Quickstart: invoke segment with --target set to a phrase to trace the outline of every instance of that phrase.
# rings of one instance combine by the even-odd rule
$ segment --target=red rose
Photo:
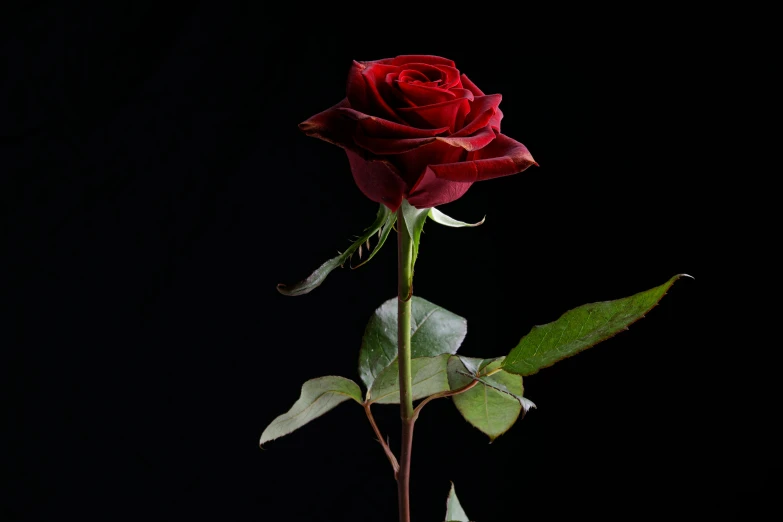
[[[486,95],[456,68],[453,61],[435,56],[407,55],[367,62],[354,62],[349,73],[346,98],[333,107],[310,118],[298,125],[305,133],[335,144],[346,150],[356,185],[369,198],[396,211],[404,197],[416,208],[434,207],[459,199],[474,182],[518,173],[536,163],[524,145],[500,133],[500,94]]]

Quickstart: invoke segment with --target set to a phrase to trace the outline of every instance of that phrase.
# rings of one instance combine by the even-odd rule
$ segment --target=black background
[[[341,149],[303,135],[296,124],[342,99],[350,62],[416,53],[448,56],[487,93],[503,93],[504,133],[526,144],[541,167],[476,186],[442,210],[461,220],[488,220],[476,230],[426,226],[416,270],[415,293],[469,319],[469,332],[460,353],[477,356],[503,356],[529,329],[586,302],[619,298],[659,285],[676,273],[688,273],[645,318],[620,335],[524,380],[527,396],[539,406],[492,445],[444,400],[429,405],[416,426],[412,495],[415,521],[442,520],[449,481],[454,481],[467,513],[478,521],[583,517],[617,520],[719,516],[749,520],[770,509],[779,484],[779,452],[771,450],[775,432],[755,418],[756,408],[713,363],[726,355],[708,333],[727,325],[714,296],[704,187],[711,176],[704,91],[711,46],[671,20],[646,27],[597,25],[600,13],[545,32],[494,11],[491,27],[459,29],[436,17],[384,24],[338,16],[302,22],[296,5],[266,9],[193,3],[185,8],[114,4],[34,6],[3,19],[0,106],[3,252],[3,434],[7,438],[0,467],[9,483],[0,493],[2,520],[265,520],[396,521],[396,488],[390,469],[359,407],[347,403],[294,433],[258,449],[260,431],[295,401],[304,380],[332,373],[357,379],[356,361],[364,325],[374,309],[395,293],[394,236],[376,258],[358,271],[338,270],[307,297],[283,297],[274,286],[303,278],[373,220],[377,206],[358,192]],[[378,422],[396,450],[399,441],[397,409],[377,406]],[[486,13],[466,15],[479,25]]]

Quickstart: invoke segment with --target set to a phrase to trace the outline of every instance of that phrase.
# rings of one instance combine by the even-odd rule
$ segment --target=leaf
[[[532,408],[536,408],[536,404],[524,397],[510,390],[505,383],[512,377],[521,379],[521,376],[514,375],[501,370],[501,371],[491,377],[478,377],[477,379],[481,384],[500,392],[506,394],[519,402],[522,408],[522,417]]]
[[[565,358],[576,354],[624,330],[655,306],[675,281],[686,274],[678,274],[659,286],[622,299],[586,304],[568,311],[555,321],[544,325],[535,326],[511,351],[502,364],[505,371],[524,376],[530,375]]]
[[[456,228],[467,227],[475,227],[484,223],[485,217],[479,222],[471,224],[457,220],[448,216],[434,207],[432,207],[429,212],[428,216],[434,221],[442,225]]]
[[[411,360],[412,391],[413,401],[438,393],[450,390],[449,382],[447,374],[447,366],[450,355],[445,354],[434,357],[415,358]],[[396,359],[392,364],[385,368],[378,376],[368,393],[368,399],[371,403],[384,404],[398,404],[400,399],[399,388],[398,362]]]
[[[452,481],[450,492],[447,499],[447,508],[445,520],[451,522],[470,522],[457,497],[455,492],[455,488]]]
[[[303,386],[299,398],[288,412],[277,417],[263,432],[260,441],[260,446],[264,443],[290,433],[329,411],[339,404],[349,399],[353,399],[360,404],[362,404],[361,390],[357,384],[349,379],[337,376],[325,376],[307,381]]]
[[[490,437],[492,441],[507,431],[518,419],[522,411],[534,406],[530,401],[522,397],[523,393],[522,377],[505,372],[501,368],[503,358],[485,360],[458,356],[450,358],[448,365],[449,382],[452,390],[464,387],[475,379],[479,381],[477,385],[465,392],[452,396],[455,405],[464,418],[472,425]],[[475,375],[470,368],[479,368],[479,372]]]
[[[338,267],[343,265],[351,256],[354,252],[362,246],[368,239],[385,225],[389,219],[391,212],[385,205],[381,204],[378,211],[376,219],[370,227],[366,228],[363,234],[346,251],[339,255],[326,261],[307,278],[291,286],[280,284],[277,285],[277,289],[281,294],[289,296],[296,296],[308,293],[320,285],[331,272]],[[384,244],[380,241],[367,260],[374,256],[375,252]],[[385,242],[385,237],[381,237]]]
[[[467,334],[467,323],[466,319],[446,310],[439,306],[414,295],[411,299],[411,344],[412,358],[430,357],[446,353],[455,354]],[[359,375],[369,390],[378,374],[397,358],[398,329],[397,310],[398,299],[395,297],[384,302],[374,313],[367,325],[363,336],[359,360]]]
[[[418,209],[410,204],[404,198],[401,205],[403,219],[405,223],[405,228],[412,239],[413,243],[413,253],[411,263],[411,279],[413,274],[413,268],[417,258],[421,234],[424,224],[429,213],[429,208]],[[409,288],[413,281],[408,281]]]
[[[460,388],[469,384],[478,377],[485,377],[497,372],[505,357],[486,359],[472,358],[459,355],[451,358],[455,361],[450,360],[449,371],[449,378],[452,390]]]

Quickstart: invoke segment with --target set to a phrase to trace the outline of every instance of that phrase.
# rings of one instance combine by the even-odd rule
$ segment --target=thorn
[[[358,248],[358,253],[360,261],[362,258],[362,245],[360,244]]]
[[[366,246],[368,253],[371,251],[371,245],[369,237],[368,238],[366,242]]]
[[[379,228],[378,233],[378,238],[380,239],[382,235],[383,226]]]

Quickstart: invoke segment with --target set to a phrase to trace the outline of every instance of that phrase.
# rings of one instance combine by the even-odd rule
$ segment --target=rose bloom
[[[395,211],[404,197],[414,207],[425,208],[445,204],[461,197],[474,182],[519,173],[536,163],[525,146],[499,132],[503,114],[499,108],[501,94],[485,95],[467,76],[456,69],[453,61],[438,56],[404,55],[393,58],[364,62],[354,61],[348,76],[346,98],[334,106],[302,122],[299,126],[307,135],[317,137],[346,149],[355,183],[367,197]]]

